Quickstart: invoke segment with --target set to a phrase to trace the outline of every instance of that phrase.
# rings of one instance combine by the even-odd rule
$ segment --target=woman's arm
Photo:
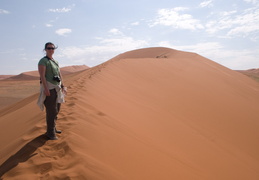
[[[66,96],[67,93],[67,89],[64,84],[63,82],[63,78],[61,73],[59,70],[59,74],[61,81],[61,85],[62,91]]]
[[[38,70],[42,83],[44,88],[44,92],[46,96],[50,96],[50,93],[48,88],[47,83],[45,76],[46,70],[46,66],[42,65],[38,65]]]
[[[64,85],[63,78],[61,72],[59,70],[59,75],[61,82],[61,86],[63,89]]]

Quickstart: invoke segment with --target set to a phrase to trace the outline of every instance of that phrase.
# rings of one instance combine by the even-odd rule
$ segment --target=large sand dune
[[[45,116],[36,105],[37,94],[23,100],[0,111],[0,176],[4,179],[80,179],[103,180],[182,180],[259,180],[259,112],[259,83],[237,72],[233,71],[194,53],[183,52],[165,48],[147,48],[124,53],[100,65],[66,78],[69,93],[59,115],[58,128],[64,130],[57,141],[47,141],[43,135],[45,131]]]

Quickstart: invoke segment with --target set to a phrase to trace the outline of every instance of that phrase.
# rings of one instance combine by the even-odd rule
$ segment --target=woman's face
[[[45,50],[46,52],[47,57],[48,56],[52,56],[54,54],[55,46],[50,44],[48,45],[47,46]]]

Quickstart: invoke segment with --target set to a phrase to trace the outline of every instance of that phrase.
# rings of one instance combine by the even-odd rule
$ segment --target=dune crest
[[[257,142],[259,137],[259,116],[258,112],[259,104],[259,84],[245,76],[222,66],[197,54],[179,51],[166,48],[148,48],[123,53],[100,65],[69,77],[65,80],[69,91],[66,102],[63,106],[57,123],[59,128],[63,130],[57,141],[47,141],[41,136],[45,130],[44,113],[39,111],[36,105],[36,95],[30,97],[13,107],[0,111],[0,129],[1,135],[0,148],[0,176],[4,179],[25,179],[29,177],[33,179],[84,179],[129,180],[136,179],[147,180],[158,179],[169,180],[173,179],[198,180],[234,180],[257,180],[259,176],[259,146]],[[18,131],[12,127],[19,127]]]

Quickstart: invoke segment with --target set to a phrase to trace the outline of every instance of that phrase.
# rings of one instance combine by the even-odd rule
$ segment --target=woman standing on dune
[[[58,62],[53,58],[54,50],[57,48],[53,43],[49,42],[45,44],[45,46],[46,56],[41,59],[38,64],[38,73],[39,71],[41,81],[40,82],[41,86],[40,95],[38,101],[38,105],[40,106],[41,110],[44,110],[44,105],[46,109],[46,116],[47,130],[46,134],[49,139],[54,140],[58,139],[56,135],[56,133],[61,133],[61,131],[57,130],[56,127],[56,122],[57,116],[59,112],[61,104],[59,104],[64,102],[64,96],[65,90],[62,77],[59,66]]]

